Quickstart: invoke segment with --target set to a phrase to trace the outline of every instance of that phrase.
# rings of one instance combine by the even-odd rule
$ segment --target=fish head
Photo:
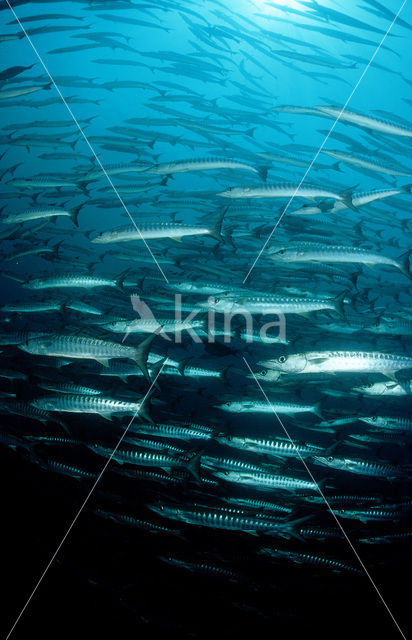
[[[312,457],[312,463],[317,464],[330,468],[341,470],[347,469],[350,461],[346,459],[342,458],[338,458],[332,455],[322,456],[316,456],[318,455]]]
[[[25,342],[19,345],[20,349],[29,353],[39,355],[48,355],[52,349],[54,338],[44,336],[39,338],[29,339]]]
[[[224,411],[229,412],[237,412],[241,410],[241,402],[237,401],[227,401],[221,404],[215,405],[214,404],[214,408],[218,408]]]
[[[219,192],[217,195],[228,198],[236,198],[246,193],[251,189],[248,188],[230,187],[223,192]],[[243,196],[246,197],[248,196]]]
[[[282,247],[277,247],[270,249],[269,254],[270,259],[275,261],[286,262],[291,262],[296,260],[301,252],[297,249],[292,247],[280,246]]]
[[[270,369],[274,371],[285,373],[300,373],[304,371],[307,364],[307,359],[305,354],[293,354],[289,355],[283,354],[277,357],[279,358],[260,362],[259,364]]]
[[[105,241],[104,237],[104,233],[102,230],[97,236],[92,239],[91,240],[92,243],[102,243]]]
[[[235,303],[234,299],[226,298],[221,298],[213,296],[209,296],[206,302],[199,303],[200,308],[206,308],[217,312],[224,313],[229,313],[233,310]]]
[[[281,375],[280,371],[273,370],[266,368],[262,368],[261,370],[253,374],[248,374],[246,377],[249,379],[255,379],[270,382],[277,381]]]

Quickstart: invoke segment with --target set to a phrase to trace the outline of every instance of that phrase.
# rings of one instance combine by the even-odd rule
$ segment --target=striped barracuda
[[[300,246],[285,246],[272,248],[270,251],[270,259],[276,261],[289,263],[298,262],[357,263],[374,266],[375,265],[385,265],[394,267],[400,270],[407,278],[412,278],[410,271],[410,267],[409,260],[412,250],[407,251],[396,258],[387,257],[363,248],[340,246],[319,245],[315,246],[302,245]]]
[[[311,481],[287,476],[279,475],[263,472],[245,472],[230,470],[214,471],[214,477],[228,482],[251,487],[258,490],[273,490],[294,491],[298,490],[309,491],[319,491],[318,485]]]
[[[110,420],[112,414],[135,415],[142,407],[142,402],[130,402],[99,396],[72,394],[62,394],[53,396],[46,396],[35,399],[31,402],[32,406],[43,411],[53,411],[60,412],[98,414]]]
[[[13,213],[1,218],[1,222],[5,224],[18,224],[34,220],[41,219],[43,220],[49,218],[53,219],[59,217],[69,217],[76,226],[78,226],[78,215],[83,205],[83,204],[71,209],[65,209],[62,207],[39,208],[21,212],[19,213]]]
[[[412,395],[412,381],[411,379],[401,382],[390,380],[354,387],[352,388],[352,392],[372,396],[397,396]]]
[[[324,447],[309,443],[292,443],[290,440],[281,438],[272,439],[268,438],[260,438],[233,436],[218,436],[214,439],[220,443],[240,450],[254,452],[260,454],[270,455],[278,457],[303,457],[318,454],[324,451]]]
[[[101,456],[108,458],[113,455],[114,460],[121,464],[127,463],[131,465],[157,467],[164,469],[181,468],[186,469],[192,473],[197,481],[199,478],[197,472],[197,460],[186,456],[178,456],[171,454],[130,447],[121,446],[113,453],[113,447],[108,447],[98,444],[87,444],[88,448],[95,453]]]
[[[300,413],[313,413],[321,418],[322,416],[319,404],[306,405],[297,403],[273,401],[270,404],[264,400],[255,400],[249,399],[247,400],[242,400],[228,401],[222,404],[215,405],[215,407],[230,413],[266,413],[273,414],[274,412],[286,415],[294,415]]]
[[[350,208],[354,208],[352,201],[352,190],[346,190],[340,193],[333,191],[321,186],[305,183],[299,186],[299,183],[279,183],[269,184],[269,183],[261,186],[231,187],[224,191],[217,194],[217,195],[228,198],[280,198],[301,197],[309,199],[319,198],[323,199],[328,198],[344,202]]]
[[[336,150],[321,150],[327,155],[337,160],[337,164],[343,162],[355,167],[394,176],[401,176],[412,177],[412,169],[404,168],[398,165],[387,163],[379,160],[371,159],[366,156],[360,155],[356,155]]]
[[[330,456],[316,456],[312,458],[313,463],[323,466],[356,474],[374,477],[378,477],[392,479],[398,479],[408,477],[407,473],[399,467],[379,462],[369,461],[358,459]]]
[[[352,200],[353,206],[357,209],[368,204],[382,200],[386,198],[405,193],[411,194],[411,185],[408,184],[398,188],[380,189],[376,189],[365,191],[357,191],[353,193]],[[318,205],[303,205],[300,209],[288,211],[288,215],[307,215],[320,214],[325,212],[332,213],[338,212],[348,208],[344,202],[340,201],[334,201],[330,203],[325,201]]]
[[[340,316],[344,316],[344,302],[348,292],[344,292],[333,298],[325,299],[319,298],[301,297],[301,298],[273,296],[269,295],[265,296],[245,296],[234,300],[231,312],[235,312],[241,309],[253,314],[288,314],[292,313],[301,314],[313,311],[326,310],[335,310]]]
[[[267,171],[267,167],[255,167],[242,162],[221,158],[205,158],[182,160],[155,164],[146,169],[144,173],[160,175],[172,175],[175,173],[194,172],[199,171],[229,169],[235,170],[237,169],[250,171],[258,175],[262,180],[266,180]]]
[[[51,334],[37,338],[29,339],[23,344],[18,345],[22,350],[33,355],[60,357],[72,359],[90,359],[95,360],[107,367],[110,359],[117,358],[126,358],[134,360],[145,376],[150,382],[150,378],[147,366],[147,359],[151,343],[156,335],[154,334],[145,339],[137,348],[94,338],[68,335]]]
[[[209,235],[219,242],[224,242],[221,233],[221,227],[224,211],[214,225],[207,226],[197,225],[199,226],[180,223],[167,222],[151,223],[139,223],[138,227],[131,225],[116,228],[112,230],[98,233],[100,234],[92,239],[91,242],[101,244],[151,239],[155,239],[170,238],[178,241],[182,238],[188,236]]]
[[[397,123],[373,116],[365,115],[358,112],[352,111],[346,109],[342,111],[342,107],[334,106],[316,106],[315,108],[323,114],[332,118],[336,118],[339,117],[340,122],[352,124],[366,129],[370,129],[381,133],[406,137],[412,137],[412,130],[407,127]]]
[[[154,504],[147,507],[159,515],[188,524],[226,530],[234,530],[254,533],[259,531],[275,535],[279,535],[288,537],[295,535],[294,528],[308,518],[309,516],[292,521],[280,521],[276,519],[269,519],[244,515],[218,508],[210,509],[199,507],[194,507],[190,508],[164,504]]]
[[[116,287],[121,288],[126,274],[125,272],[116,278],[112,278],[101,276],[88,275],[87,273],[69,274],[65,274],[54,276],[46,276],[42,278],[36,278],[28,280],[22,284],[22,287],[35,290],[69,288],[80,288],[91,289],[99,287]]]
[[[168,438],[184,440],[207,440],[211,439],[213,432],[213,428],[208,426],[189,423],[189,424],[176,425],[170,424],[132,424],[127,433],[133,433],[138,435],[143,434],[164,438]]]
[[[312,554],[308,552],[299,552],[288,550],[284,550],[269,548],[264,548],[259,551],[260,554],[273,558],[279,558],[289,560],[300,565],[305,564],[314,565],[322,568],[329,569],[336,573],[347,572],[359,575],[363,575],[363,571],[345,562],[322,556]]]
[[[412,420],[408,418],[404,417],[378,416],[367,416],[365,417],[359,417],[359,420],[379,430],[381,429],[384,430],[398,432],[408,432],[412,433]]]
[[[333,351],[314,352],[286,355],[282,355],[277,358],[259,362],[263,366],[284,373],[304,374],[313,373],[360,372],[369,373],[381,373],[385,375],[389,375],[404,369],[412,368],[412,357],[374,352],[337,350]]]

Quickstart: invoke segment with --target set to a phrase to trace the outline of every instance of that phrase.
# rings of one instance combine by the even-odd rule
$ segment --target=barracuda
[[[323,114],[332,118],[339,118],[341,122],[352,124],[364,128],[373,130],[381,133],[406,137],[412,137],[412,130],[400,124],[372,116],[365,115],[354,111],[346,110],[348,109],[342,110],[342,107],[334,106],[317,106],[314,108]]]
[[[77,466],[68,464],[64,462],[58,461],[52,459],[48,459],[45,461],[39,461],[39,465],[44,468],[48,470],[52,471],[61,475],[68,476],[77,480],[88,479],[96,479],[98,476],[98,474],[84,469]]]
[[[193,464],[193,458],[186,456],[177,456],[172,454],[155,452],[148,450],[140,449],[133,447],[118,447],[113,455],[113,448],[97,444],[87,444],[88,448],[95,453],[106,458],[112,457],[117,463],[122,464],[126,463],[128,464],[140,466],[159,467],[165,470],[169,470],[173,468],[184,468],[191,472],[197,481],[199,478],[196,469],[196,459]]]
[[[205,327],[205,320],[180,321],[167,319],[147,319],[125,320],[117,321],[107,324],[102,325],[111,332],[124,334],[127,333],[152,333],[157,330],[164,334],[171,333],[178,333],[192,329]]]
[[[83,273],[77,274],[65,274],[54,276],[49,276],[42,278],[34,278],[23,283],[22,287],[35,290],[69,288],[80,288],[91,289],[101,287],[122,287],[124,278],[126,274],[125,272],[116,278],[110,278],[102,276],[94,276]]]
[[[172,535],[181,535],[180,531],[144,520],[138,519],[130,515],[111,512],[106,511],[99,508],[94,509],[94,513],[99,516],[112,521],[118,524],[124,524],[141,530],[151,532],[149,533]]]
[[[366,191],[356,192],[353,193],[352,201],[353,205],[357,209],[373,202],[377,202],[386,198],[404,193],[411,193],[411,185],[406,185],[402,187],[389,189],[375,189]],[[304,205],[299,209],[291,211],[288,211],[288,215],[309,215],[326,213],[335,213],[344,210],[348,208],[344,202],[336,201],[329,203],[326,201],[321,203],[317,206],[313,205]]]
[[[19,213],[13,213],[1,218],[1,222],[5,224],[16,224],[28,222],[33,220],[50,218],[54,219],[58,217],[69,217],[76,226],[78,226],[78,215],[83,205],[83,204],[71,209],[67,209],[57,207],[33,209]]]
[[[52,83],[42,85],[17,88],[5,90],[0,91],[0,100],[10,99],[33,93],[42,90],[51,90]]]
[[[338,193],[323,187],[310,184],[288,183],[281,183],[277,184],[266,184],[260,187],[232,187],[224,191],[217,194],[218,195],[227,198],[280,198],[301,197],[309,199],[320,198],[324,199],[327,198],[344,202],[350,208],[354,208],[352,201],[352,191],[348,190]]]
[[[359,417],[359,420],[368,424],[375,428],[389,431],[410,432],[412,433],[412,420],[408,418],[402,417],[380,416],[372,416],[368,417]]]
[[[306,457],[324,452],[324,447],[308,443],[293,443],[287,439],[278,438],[274,439],[231,436],[217,436],[215,439],[220,443],[238,449],[246,451],[254,452],[259,454],[270,455],[277,457]]]
[[[292,508],[284,505],[251,498],[224,497],[223,499],[227,502],[236,506],[244,507],[255,510],[260,511],[273,511],[282,513],[287,514],[291,514],[293,510]]]
[[[358,520],[364,523],[371,521],[379,522],[398,521],[405,513],[396,511],[392,509],[384,507],[373,507],[366,509],[335,509],[334,511],[337,516],[341,518]]]
[[[200,467],[206,469],[216,475],[217,472],[254,473],[263,473],[265,470],[265,464],[255,464],[241,460],[224,456],[201,455],[200,460]]]
[[[213,431],[212,427],[190,423],[186,425],[158,424],[132,424],[129,430],[129,433],[142,434],[166,438],[189,440],[210,440],[212,437]]]
[[[318,485],[314,482],[297,478],[263,472],[246,472],[231,470],[214,471],[214,477],[232,483],[248,486],[260,490],[275,490],[294,491],[298,490],[313,491],[319,491]]]
[[[317,416],[322,417],[320,405],[309,405],[287,402],[272,401],[270,404],[264,400],[236,400],[234,401],[230,401],[217,405],[213,405],[217,408],[230,413],[266,413],[273,414],[275,412],[280,414],[291,415],[302,413],[313,413]]]
[[[161,163],[153,165],[145,170],[145,173],[160,175],[172,175],[175,173],[194,172],[198,171],[228,169],[235,170],[237,169],[250,171],[258,175],[262,180],[266,180],[267,171],[267,167],[254,167],[245,163],[223,158],[211,158],[206,158],[183,160],[165,163]]]
[[[47,382],[39,382],[37,386],[42,389],[61,393],[66,394],[84,395],[97,396],[103,394],[102,390],[95,389],[93,388],[75,384],[71,383],[59,383]]]
[[[396,259],[381,255],[362,248],[342,246],[317,245],[316,247],[304,246],[297,247],[289,246],[277,247],[270,250],[270,259],[277,262],[293,263],[298,262],[354,263],[358,263],[366,265],[385,265],[394,267],[398,269],[407,277],[411,279],[409,260],[412,250],[409,250],[402,254]]]
[[[370,537],[366,538],[359,538],[359,542],[370,544],[380,544],[409,543],[412,538],[412,532],[404,532],[396,534],[389,534],[381,536]]]
[[[63,307],[63,303],[58,300],[46,300],[44,301],[32,302],[28,301],[24,303],[15,303],[5,304],[1,309],[2,312],[19,313],[35,313],[53,311],[61,311]]]
[[[139,223],[138,227],[130,225],[114,229],[110,231],[101,232],[98,236],[91,240],[91,242],[102,244],[150,239],[157,239],[168,238],[178,240],[187,236],[209,235],[219,242],[224,242],[221,233],[221,227],[224,211],[213,226],[201,226],[189,225],[181,223],[166,222],[150,223]]]
[[[335,150],[321,150],[326,154],[340,162],[342,161],[355,167],[363,168],[372,171],[382,173],[393,176],[401,176],[412,177],[412,171],[399,165],[391,164],[377,160],[373,160],[365,156],[359,155],[353,155],[353,154]]]
[[[147,359],[150,346],[156,334],[153,334],[147,338],[136,348],[102,340],[87,337],[66,335],[51,334],[37,338],[29,339],[23,344],[19,344],[19,348],[33,355],[37,355],[75,359],[90,359],[95,360],[107,367],[110,359],[117,358],[126,358],[134,360],[147,379],[151,381],[147,367]]]
[[[133,415],[139,412],[142,407],[142,402],[128,402],[100,396],[83,395],[75,394],[63,394],[61,395],[40,397],[31,402],[32,406],[43,411],[50,411],[74,413],[81,413],[98,414],[108,419],[111,419],[112,414],[116,414]]]
[[[272,296],[245,296],[233,301],[232,313],[240,310],[244,310],[252,314],[289,314],[293,313],[298,314],[322,310],[335,310],[340,316],[344,316],[344,301],[348,292],[343,292],[333,299],[309,298],[296,298]]]
[[[396,382],[393,380],[388,380],[385,382],[375,382],[372,384],[368,384],[358,387],[353,387],[352,392],[368,396],[407,396],[412,394],[412,380],[405,380],[405,382]]]
[[[329,569],[336,573],[345,572],[353,573],[359,575],[363,575],[363,571],[344,562],[337,560],[303,552],[298,552],[294,551],[269,548],[263,548],[258,552],[262,555],[268,556],[272,558],[279,558],[289,560],[300,565],[305,564],[314,565],[322,568]]]
[[[262,361],[258,364],[282,373],[299,374],[348,372],[381,373],[385,375],[391,375],[400,370],[412,368],[412,357],[375,352],[353,351],[345,351],[330,351],[312,352],[280,356],[276,359]]]
[[[172,505],[161,504],[159,505],[148,505],[149,509],[162,516],[188,524],[226,530],[235,530],[254,533],[258,532],[289,537],[290,536],[296,535],[294,529],[298,524],[307,519],[307,517],[298,520],[286,522],[273,519],[265,519],[257,517],[247,516],[229,512],[223,509],[192,508],[176,507]]]
[[[398,467],[388,464],[371,461],[367,461],[360,459],[346,458],[342,458],[331,456],[319,456],[315,455],[312,459],[315,464],[356,474],[374,477],[378,477],[392,479],[398,479],[408,477],[407,472]]]

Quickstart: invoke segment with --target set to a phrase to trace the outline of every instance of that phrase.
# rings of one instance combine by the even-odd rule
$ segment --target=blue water
[[[1,217],[51,206],[69,210],[81,204],[77,226],[65,216],[40,227],[41,220],[1,225],[0,392],[4,510],[5,583],[9,586],[4,627],[7,634],[78,511],[80,516],[13,633],[53,635],[135,633],[147,638],[159,633],[187,638],[277,633],[299,637],[303,631],[322,637],[373,634],[393,638],[406,631],[408,606],[402,583],[409,576],[408,540],[366,544],[361,540],[410,532],[410,424],[396,430],[392,439],[360,443],[350,436],[371,435],[369,426],[356,420],[365,415],[410,420],[410,372],[337,372],[333,375],[297,376],[259,385],[249,375],[245,360],[255,372],[267,371],[262,362],[295,353],[334,351],[373,352],[411,357],[410,277],[394,265],[321,262],[273,261],[273,252],[282,247],[347,246],[396,260],[410,250],[410,183],[412,179],[412,76],[410,71],[412,12],[407,2],[376,2],[211,0],[120,2],[38,2],[2,4],[0,36]],[[37,400],[59,392],[40,386],[55,383],[94,386],[106,397],[133,402],[145,396],[159,368],[150,368],[150,381],[137,370],[128,379],[104,376],[105,368],[91,358],[34,354],[30,341],[42,333],[97,339],[134,347],[148,335],[114,333],[95,319],[134,321],[130,294],[139,294],[157,318],[173,320],[173,294],[202,283],[216,288],[215,301],[207,301],[210,292],[183,293],[184,317],[201,302],[200,320],[211,321],[205,312],[222,299],[258,294],[329,300],[345,292],[344,317],[327,310],[285,315],[287,344],[263,345],[240,340],[242,321],[235,322],[229,341],[195,343],[185,334],[182,344],[156,336],[150,351],[173,369],[160,374],[151,412],[155,423],[210,425],[214,438],[207,442],[183,441],[184,456],[223,455],[263,466],[274,465],[279,473],[308,480],[308,467],[297,458],[275,458],[222,445],[218,436],[285,438],[322,447],[333,466],[320,466],[309,459],[309,468],[327,498],[339,495],[368,497],[383,508],[401,503],[403,508],[384,522],[341,518],[346,538],[326,505],[306,502],[299,492],[259,491],[220,479],[200,466],[201,481],[188,474],[178,487],[128,475],[127,471],[179,474],[173,465],[120,465],[114,458],[98,477],[133,414],[108,420],[89,412],[51,411],[39,421],[31,412]],[[306,525],[337,531],[335,538],[301,539],[223,530],[154,515],[149,506],[160,502],[185,507],[228,508],[229,498],[268,500],[290,508],[293,519],[311,515]],[[230,401],[274,402],[278,400],[320,406],[323,421],[352,417],[353,423],[323,431],[315,413],[284,415],[280,423],[272,413],[225,412],[215,406]],[[91,242],[97,235],[129,224],[136,231],[164,222],[207,229],[177,241],[167,237],[100,244]],[[93,289],[50,287],[35,291],[29,281],[67,275],[125,277],[120,285]],[[149,173],[154,164],[209,158],[246,163],[245,168]],[[335,469],[339,457],[393,465],[397,478],[370,477]],[[287,559],[268,560],[260,551],[269,547],[344,562],[360,574]],[[231,199],[218,195],[233,187],[263,188],[268,184],[292,183],[284,198]],[[330,213],[335,201],[379,189],[400,190],[386,199]],[[403,384],[404,396],[371,396],[352,390],[375,382]],[[13,312],[8,305],[52,300],[62,303],[53,312]],[[134,528],[97,515],[96,509],[131,515],[140,522]],[[297,187],[313,184],[336,195],[302,198]],[[73,443],[27,445],[29,436],[71,438]],[[344,120],[348,110],[376,120],[358,127]],[[101,317],[72,309],[76,300],[97,307]],[[321,105],[341,109],[339,120],[312,111]],[[403,127],[403,135],[378,131],[381,120]],[[61,183],[57,188],[20,182],[52,177]],[[224,210],[220,242],[208,233]],[[320,207],[315,215],[292,215],[304,205]],[[107,446],[107,458],[98,456],[83,444]],[[14,97],[6,93],[30,87],[40,90]],[[325,153],[331,150],[353,155],[340,161]],[[153,530],[155,526],[179,529],[179,536]],[[124,193],[124,186],[145,187],[143,193]],[[266,321],[260,313],[253,316],[254,330]],[[292,113],[289,106],[310,109],[312,113]],[[259,518],[266,513],[259,507],[247,513]],[[265,183],[256,172],[256,167],[268,173]],[[81,479],[74,466],[92,474]],[[347,508],[365,506],[348,498]],[[371,581],[375,584],[391,613],[386,610]],[[87,177],[101,166],[98,180]],[[18,255],[37,248],[40,254]],[[364,165],[378,161],[387,168]],[[183,445],[169,437],[168,446]]]

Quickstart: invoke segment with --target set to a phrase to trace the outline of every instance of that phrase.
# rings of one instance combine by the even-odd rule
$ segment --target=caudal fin
[[[149,383],[152,383],[148,369],[147,364],[148,357],[151,345],[153,341],[157,335],[159,330],[144,339],[135,350],[135,354],[133,358],[136,363],[142,372]],[[154,384],[155,387],[160,388],[156,381]]]
[[[409,278],[412,279],[412,276],[410,270],[410,262],[409,260],[412,253],[412,249],[410,249],[398,257],[397,260],[400,271]]]
[[[224,216],[229,207],[225,207],[219,215],[216,220],[214,225],[210,231],[209,234],[219,242],[223,243],[224,239],[221,233],[222,228],[222,224]]]
[[[83,203],[78,206],[74,208],[70,209],[69,214],[71,219],[76,227],[78,227],[79,226],[78,221],[78,215],[81,209],[84,205],[84,203]]]
[[[341,318],[345,319],[344,302],[348,292],[347,291],[343,291],[342,293],[335,297],[334,301],[335,307],[336,312],[341,316]]]

